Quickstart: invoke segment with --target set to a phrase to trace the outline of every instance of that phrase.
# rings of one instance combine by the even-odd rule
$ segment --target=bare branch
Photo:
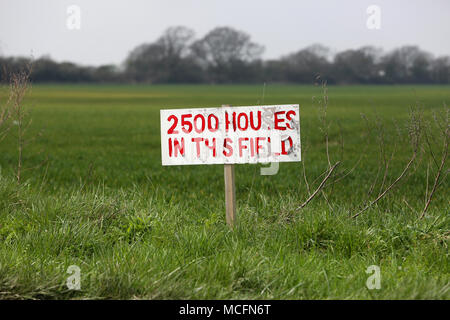
[[[414,161],[416,157],[417,153],[415,152],[414,152],[412,157],[402,172],[392,184],[390,185],[381,193],[379,195],[376,199],[371,202],[356,214],[352,216],[352,218],[356,218],[357,217],[381,199],[404,177],[406,173],[409,169],[411,165]]]
[[[321,191],[327,180],[328,180],[335,169],[340,163],[341,162],[336,162],[328,171],[328,173],[322,181],[318,187],[309,197],[304,203],[297,208],[297,210],[299,210],[305,207],[317,194],[317,193]]]
[[[409,133],[411,144],[413,149],[411,158],[406,165],[402,172],[384,191],[380,191],[379,195],[362,209],[350,218],[355,218],[364,212],[380,200],[403,179],[406,174],[409,170],[411,166],[414,162],[418,154],[422,126],[421,125],[421,119],[420,115],[415,109],[411,109],[410,120]],[[388,161],[384,164],[388,167]],[[385,171],[387,170],[386,166]]]
[[[308,195],[311,195],[311,193],[308,181],[307,180],[305,169],[305,165],[303,160],[302,162],[303,172],[303,177],[305,182],[306,188],[307,186]]]

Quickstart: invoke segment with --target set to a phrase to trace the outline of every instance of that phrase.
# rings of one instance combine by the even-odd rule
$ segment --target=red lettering
[[[237,124],[239,129],[244,131],[247,130],[248,126],[248,117],[246,113],[240,113],[237,118]],[[241,120],[243,116],[245,120],[244,125],[245,126],[241,126]]]
[[[236,114],[237,113],[233,112],[233,131],[236,131]]]
[[[293,146],[293,141],[291,137],[288,137],[288,139],[282,141],[282,150],[281,154],[283,155],[287,155],[288,153],[286,149],[286,141],[289,141],[290,145],[289,149],[287,150],[290,150]]]
[[[169,157],[173,156],[172,155],[172,139],[170,138],[168,139],[169,147],[168,145],[169,149]]]
[[[185,144],[184,142],[184,138],[181,138],[181,145],[180,143],[175,137],[174,140],[174,156],[177,157],[179,151],[180,155],[184,156],[184,148]]]
[[[225,138],[224,141],[224,148],[223,152],[224,156],[228,157],[232,155],[233,153],[233,149],[231,145],[232,141],[233,140],[229,138]],[[224,150],[227,149],[227,152]]]
[[[286,124],[287,128],[292,129],[294,129],[291,126],[289,122],[292,120],[292,116],[295,116],[296,112],[293,110],[291,110],[286,113],[286,119],[288,122]]]
[[[225,112],[225,127],[227,132],[229,130],[229,126],[231,121],[230,121],[228,112]],[[232,119],[233,131],[236,131],[236,114],[234,111],[232,114]]]
[[[194,128],[195,132],[200,133],[202,133],[205,129],[205,117],[201,114],[199,114],[194,117]],[[197,126],[198,122],[197,119],[200,119],[201,121],[201,125],[199,129]]]
[[[214,138],[213,137],[212,142],[211,146],[210,144],[208,140],[209,139],[205,139],[205,143],[206,147],[207,147],[213,151],[213,157],[216,157],[216,138]]]
[[[173,124],[169,129],[167,133],[170,134],[178,134],[178,131],[176,130],[175,129],[177,125],[178,121],[177,117],[174,115],[172,115],[168,117],[168,121],[169,121],[173,120],[174,122]]]
[[[193,127],[191,122],[185,119],[192,117],[192,114],[184,114],[181,116],[181,120],[182,130],[184,133],[190,133],[192,131]],[[187,126],[187,129],[184,127]]]
[[[286,130],[286,127],[282,126],[279,126],[279,123],[283,123],[284,121],[284,119],[279,119],[278,116],[285,113],[285,111],[277,111],[279,112],[275,112],[274,115],[275,121],[274,126],[276,130]]]
[[[203,140],[203,138],[192,138],[192,142],[195,142],[196,144],[197,157],[199,158],[200,156],[200,142],[204,141]]]
[[[261,111],[257,111],[257,114],[258,124],[255,128],[254,121],[253,112],[250,112],[250,126],[251,126],[253,130],[259,130],[261,127],[262,122],[261,119]]]
[[[214,132],[218,130],[219,123],[219,119],[214,114],[210,114],[208,117],[208,128],[210,132]],[[213,128],[212,123],[212,119],[216,120],[215,121],[215,125]]]
[[[169,157],[172,157],[172,152],[176,158],[178,155],[179,152],[183,157],[185,153],[183,152],[185,151],[184,147],[185,145],[184,138],[181,138],[181,144],[176,137],[173,141],[173,147],[172,144],[172,138],[169,138]]]
[[[269,154],[272,154],[272,151],[271,139],[272,138],[268,137],[269,149]],[[276,155],[277,156],[281,154],[277,152],[273,152],[273,155]]]
[[[239,138],[238,140],[239,152],[239,156],[242,157],[242,151],[243,149],[247,149],[247,146],[246,145],[242,145],[242,141],[247,141],[250,139],[248,138]]]
[[[267,138],[263,137],[257,137],[256,140],[256,154],[259,154],[259,150],[262,149],[262,150],[264,149],[259,143],[260,140],[264,140]]]

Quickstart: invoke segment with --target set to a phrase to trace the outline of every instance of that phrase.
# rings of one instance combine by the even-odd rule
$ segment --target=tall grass
[[[304,163],[281,164],[276,176],[258,176],[259,167],[250,165],[236,166],[238,225],[232,232],[225,224],[222,167],[216,166],[163,167],[160,163],[158,109],[170,106],[215,106],[224,103],[248,105],[258,99],[258,88],[251,86],[192,87],[188,86],[125,87],[37,86],[26,103],[36,103],[30,135],[45,127],[45,134],[28,147],[24,160],[32,166],[42,162],[37,152],[43,148],[49,155],[48,166],[26,172],[18,185],[15,176],[16,140],[8,136],[0,145],[0,299],[66,299],[70,298],[171,299],[263,298],[276,299],[386,299],[449,298],[449,265],[448,261],[449,215],[447,164],[444,160],[439,185],[423,218],[419,219],[425,203],[429,198],[437,167],[429,168],[430,146],[436,159],[442,154],[442,137],[436,127],[428,126],[435,137],[420,152],[399,184],[355,219],[350,218],[354,211],[381,192],[401,174],[411,155],[408,111],[410,87],[329,87],[328,130],[328,153],[324,148],[324,137],[311,97],[321,93],[317,87],[268,86],[265,96],[266,103],[300,103]],[[417,91],[423,102],[422,115],[430,121],[442,108],[441,100],[450,98],[448,87],[418,87]],[[341,161],[340,170],[332,173],[316,197],[300,210],[298,208],[319,185],[330,163],[329,158]],[[66,285],[67,269],[72,264],[81,268],[81,291],[69,290]],[[381,290],[370,290],[366,287],[367,269],[371,264],[381,267]],[[370,133],[360,114],[366,114],[370,126],[375,126],[374,104],[384,126],[382,145],[379,130]],[[380,160],[380,145],[388,156],[394,155],[385,174],[385,162]]]

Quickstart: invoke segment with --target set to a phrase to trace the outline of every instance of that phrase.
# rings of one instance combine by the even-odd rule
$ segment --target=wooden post
[[[224,164],[224,168],[225,190],[226,214],[226,219],[227,223],[230,227],[234,227],[236,216],[236,206],[235,189],[235,185],[234,164]]]

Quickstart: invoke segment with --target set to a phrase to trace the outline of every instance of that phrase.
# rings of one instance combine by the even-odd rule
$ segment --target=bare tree
[[[432,54],[421,50],[416,46],[404,46],[391,52],[383,57],[381,65],[385,74],[386,79],[391,82],[398,83],[425,83],[431,81],[429,76],[431,69]]]
[[[450,57],[446,56],[442,56],[444,57],[439,57],[434,60],[431,64],[431,77],[435,83],[449,83],[450,81]]]
[[[193,41],[195,36],[195,32],[188,28],[181,26],[177,26],[173,27],[169,27],[157,41],[156,43],[163,48],[165,57],[175,60],[185,58],[190,52],[189,46],[191,45]]]
[[[303,83],[313,83],[319,74],[323,78],[330,80],[330,76],[331,64],[329,60],[330,50],[323,46],[316,44],[303,49],[295,53],[286,56],[281,59],[282,66],[284,67],[283,73],[288,81]]]
[[[377,63],[380,52],[381,51],[373,47],[364,47],[356,50],[348,50],[338,53],[335,57],[333,65],[333,76],[341,83],[373,83],[379,82],[380,72],[378,63]]]
[[[125,62],[126,72],[135,80],[149,82],[195,82],[199,76],[195,74],[196,63],[191,56],[190,46],[194,38],[194,31],[185,27],[178,26],[168,28],[157,41],[153,43],[141,45],[137,47],[130,53]]]
[[[256,63],[264,50],[263,46],[252,42],[250,36],[243,32],[227,27],[218,27],[213,30],[192,45],[192,53],[212,81],[217,82],[225,82],[235,80],[239,81],[241,80],[248,81],[255,73],[255,69],[261,69],[261,65]]]
[[[234,61],[249,61],[260,58],[260,57],[264,50],[262,46],[252,42],[250,36],[242,31],[238,31],[229,27],[218,27],[209,32],[204,38],[194,43],[192,47],[195,54],[206,63],[211,65],[218,66],[225,65],[233,62]]]

